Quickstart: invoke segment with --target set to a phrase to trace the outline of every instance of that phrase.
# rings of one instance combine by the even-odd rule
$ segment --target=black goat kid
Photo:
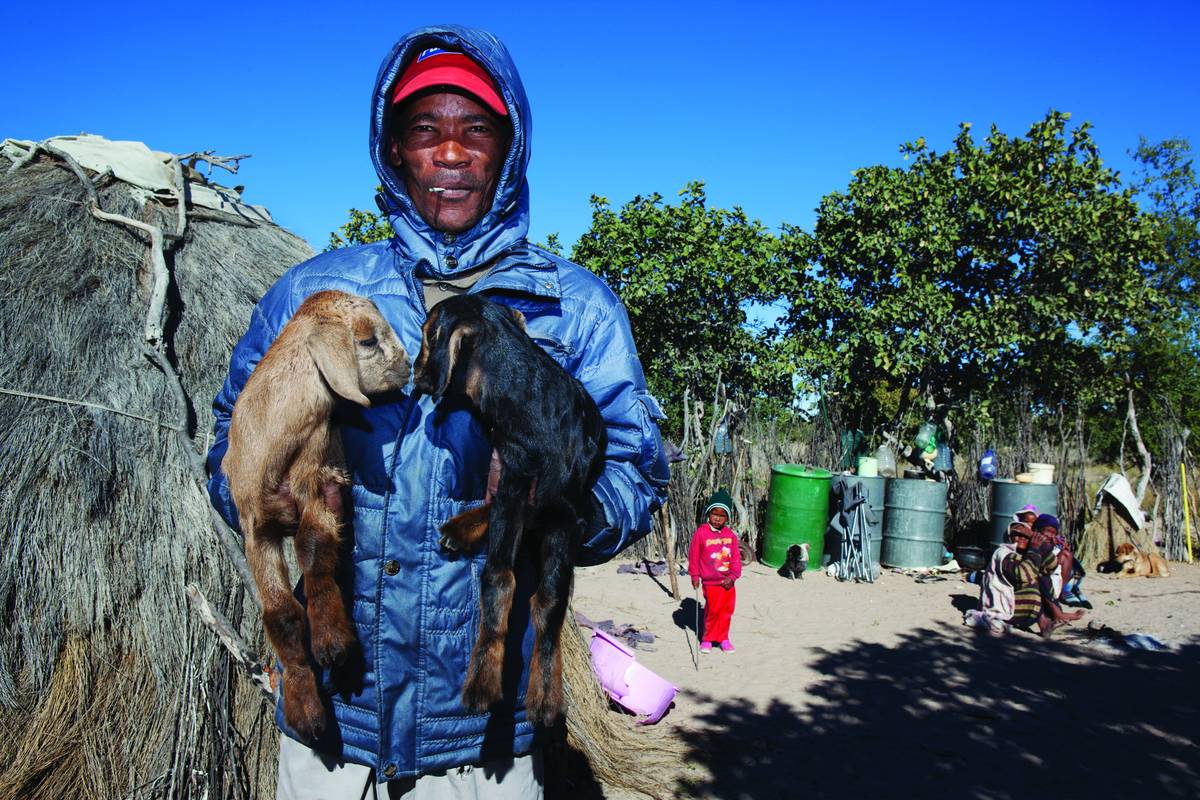
[[[551,726],[565,711],[559,643],[570,593],[575,558],[589,513],[591,488],[602,469],[607,434],[599,411],[584,387],[527,336],[521,313],[475,295],[461,295],[445,300],[433,308],[423,330],[422,350],[415,366],[415,390],[438,399],[465,398],[485,425],[501,472],[490,504],[448,520],[442,527],[442,546],[452,550],[470,549],[487,533],[488,555],[481,579],[481,621],[462,695],[465,706],[482,711],[500,699],[505,642],[515,585],[514,563],[522,552],[540,559],[540,583],[530,602],[535,639],[525,704],[530,720]]]

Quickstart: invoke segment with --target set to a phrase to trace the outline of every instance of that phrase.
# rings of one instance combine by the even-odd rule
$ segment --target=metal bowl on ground
[[[955,549],[955,558],[960,567],[966,570],[981,570],[987,568],[988,555],[987,551],[983,548],[971,546],[965,546]]]

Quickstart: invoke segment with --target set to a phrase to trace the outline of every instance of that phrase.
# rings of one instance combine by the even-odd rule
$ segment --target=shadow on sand
[[[1190,643],[1177,652],[1121,652],[1014,634],[1001,638],[945,628],[916,630],[894,646],[855,643],[841,650],[818,651],[814,668],[824,677],[808,687],[808,704],[776,701],[762,714],[734,698],[691,697],[706,708],[697,718],[698,729],[680,733],[688,747],[687,761],[702,766],[678,779],[673,792],[682,797],[745,798],[974,798],[1023,800],[1045,797],[1200,797],[1200,718],[1196,693],[1200,645]],[[1064,639],[1083,634],[1073,630],[1059,632]],[[754,668],[751,654],[745,653],[747,670]]]

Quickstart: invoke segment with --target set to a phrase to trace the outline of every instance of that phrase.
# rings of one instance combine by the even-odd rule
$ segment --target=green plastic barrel
[[[1030,504],[1036,506],[1040,512],[1057,516],[1058,512],[1057,486],[1053,484],[1020,483],[1016,480],[992,480],[989,506],[991,523],[990,534],[990,544],[995,545],[1003,543],[1006,532],[1014,514],[1022,507]]]
[[[919,479],[889,480],[886,491],[886,511],[880,562],[886,566],[903,568],[940,566],[944,560],[944,540],[947,511],[947,484]]]
[[[879,564],[883,534],[885,512],[886,486],[887,480],[883,477],[863,477],[855,475],[834,475],[831,482],[831,517],[839,512],[839,486],[844,486],[843,492],[856,484],[862,484],[867,497],[867,503],[876,522],[869,524],[870,556],[872,564]],[[832,560],[839,560],[840,534],[826,539]]]
[[[814,568],[821,563],[824,535],[828,519],[830,489],[832,474],[828,470],[801,465],[777,464],[772,467],[763,544],[762,563],[778,569],[785,562],[788,547],[794,544],[809,544],[809,564]]]

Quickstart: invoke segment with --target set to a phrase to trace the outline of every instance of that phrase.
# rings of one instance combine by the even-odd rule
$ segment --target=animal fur
[[[1131,543],[1126,542],[1116,548],[1115,559],[1121,566],[1120,571],[1116,573],[1118,577],[1124,578],[1133,577],[1170,577],[1167,561],[1158,553],[1146,553],[1139,550]]]
[[[270,347],[242,389],[232,413],[228,450],[222,466],[239,513],[249,565],[261,596],[265,631],[284,668],[284,714],[287,724],[299,735],[315,740],[325,727],[325,713],[305,650],[306,617],[312,657],[324,667],[342,663],[356,644],[355,632],[334,577],[340,540],[341,491],[349,484],[341,438],[332,416],[339,397],[365,407],[371,405],[366,395],[401,389],[410,375],[409,358],[389,324],[370,300],[337,291],[322,291],[307,298]],[[294,598],[283,551],[283,538],[291,535],[303,576],[307,610]]]
[[[480,581],[481,622],[462,693],[464,705],[482,711],[500,699],[505,642],[515,585],[514,560],[523,556],[538,560],[542,577],[530,603],[535,639],[525,706],[530,719],[549,726],[565,713],[560,636],[570,591],[574,562],[591,506],[591,487],[603,468],[606,434],[601,414],[585,389],[527,336],[520,313],[472,294],[449,298],[433,308],[424,327],[422,349],[416,365],[415,390],[443,400],[450,397],[467,401],[487,426],[500,468],[494,499],[483,507],[451,519],[442,526],[442,545],[452,551],[473,548],[487,533],[488,555]]]

